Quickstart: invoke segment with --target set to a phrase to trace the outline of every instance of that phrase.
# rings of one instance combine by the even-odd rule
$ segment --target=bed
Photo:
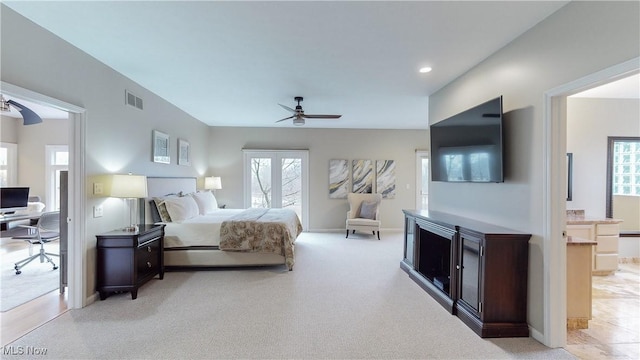
[[[295,262],[294,242],[303,229],[298,217],[294,211],[289,209],[219,209],[213,194],[206,191],[197,192],[195,178],[147,177],[148,196],[145,200],[145,218],[147,222],[165,224],[164,259],[166,268],[193,268],[286,265],[291,271]]]

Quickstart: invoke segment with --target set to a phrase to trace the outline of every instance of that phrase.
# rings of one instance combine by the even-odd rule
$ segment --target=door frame
[[[640,56],[548,90],[543,95],[543,198],[543,280],[543,301],[544,333],[532,332],[533,337],[550,347],[566,347],[566,243],[564,239],[566,227],[566,184],[565,180],[567,175],[566,160],[567,126],[566,98],[571,95],[639,72]]]
[[[69,227],[68,252],[68,289],[67,308],[72,309],[81,308],[86,305],[85,287],[86,281],[86,254],[85,205],[84,191],[85,187],[85,148],[86,126],[86,110],[81,107],[2,81],[0,85],[3,94],[23,99],[38,104],[63,110],[69,112],[69,203],[69,214],[66,220]]]
[[[301,221],[304,231],[307,231],[309,222],[309,150],[304,149],[281,150],[255,149],[243,149],[243,199],[244,207],[247,208],[251,206],[250,201],[250,196],[247,196],[251,185],[251,172],[247,171],[251,157],[268,157],[274,159],[285,157],[290,153],[292,158],[300,157],[302,160],[302,197],[301,195],[302,201],[301,207],[302,211],[302,217]]]

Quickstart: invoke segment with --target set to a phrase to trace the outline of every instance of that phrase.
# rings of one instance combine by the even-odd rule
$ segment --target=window
[[[640,142],[634,141],[615,141],[613,145],[612,187],[613,196],[614,195],[640,196]]]
[[[60,210],[60,172],[68,170],[69,162],[69,154],[67,145],[46,145],[46,165],[47,203],[47,207],[48,211],[53,211]]]
[[[0,143],[0,186],[4,187],[9,186],[17,186],[17,144],[11,143]]]

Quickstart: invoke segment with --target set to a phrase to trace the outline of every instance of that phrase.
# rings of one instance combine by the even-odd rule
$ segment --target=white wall
[[[609,99],[567,98],[567,152],[573,153],[573,170],[574,178],[572,190],[572,201],[567,201],[567,209],[584,209],[587,216],[602,218],[606,217],[606,177],[608,136],[640,136],[640,100],[634,99]]]
[[[18,130],[19,126],[22,126],[22,119],[18,119],[1,115],[0,116],[0,142],[4,142],[17,144],[18,140]]]
[[[75,219],[85,221],[87,233],[84,240],[88,249],[86,256],[86,296],[92,295],[95,290],[95,235],[123,226],[125,217],[122,202],[118,199],[94,198],[90,196],[92,185],[90,180],[92,176],[108,173],[131,173],[158,176],[199,176],[205,173],[207,165],[208,127],[166,101],[19,15],[4,5],[0,5],[2,51],[0,56],[2,81],[81,107],[86,108],[86,151],[84,155],[87,178],[85,219]],[[151,163],[151,135],[154,128],[171,135],[172,160],[170,165]],[[176,140],[179,136],[191,142],[192,166],[177,166]],[[124,104],[125,88],[144,100],[145,108],[144,112]],[[104,205],[104,217],[92,218],[92,207],[100,204]]]
[[[45,145],[68,145],[68,120],[64,119],[43,119],[42,123],[24,126],[22,118],[14,118],[3,116],[0,131],[2,135],[2,141],[17,144],[18,161],[17,172],[17,186],[28,186],[30,189],[30,196],[41,196],[42,202],[47,203],[46,194],[46,172]]]
[[[461,215],[531,233],[528,287],[528,320],[534,331],[544,336],[544,276],[544,243],[562,241],[561,234],[555,239],[544,239],[542,190],[545,180],[542,176],[544,167],[543,150],[543,98],[546,91],[596,72],[639,56],[640,35],[637,31],[640,27],[638,2],[572,2],[430,97],[430,122],[434,123],[465,109],[499,95],[504,95],[506,158],[506,182],[499,184],[469,184],[431,183],[430,196],[430,208]]]
[[[68,120],[64,119],[43,119],[42,123],[25,126],[22,125],[18,127],[18,184],[22,186],[26,186],[30,187],[30,196],[37,195],[41,197],[43,203],[47,204],[49,199],[46,196],[46,145],[68,145]]]
[[[345,159],[396,160],[396,197],[392,199],[384,199],[380,209],[383,229],[403,229],[403,209],[415,207],[415,183],[416,179],[415,150],[428,148],[428,130],[359,130],[292,128],[244,128],[216,127],[210,129],[209,166],[209,175],[222,176],[223,189],[215,191],[218,201],[230,207],[243,207],[243,194],[242,149],[308,149],[310,165],[310,230],[321,230],[344,229],[348,205],[346,199],[330,199],[328,195],[328,167],[330,159]]]

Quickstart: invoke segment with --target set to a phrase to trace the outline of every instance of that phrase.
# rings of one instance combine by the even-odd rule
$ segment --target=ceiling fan
[[[4,96],[0,95],[0,111],[5,112],[10,112],[10,106],[14,106],[18,110],[22,116],[24,120],[24,125],[30,125],[40,123],[43,121],[40,116],[39,116],[33,111],[27,107],[13,100],[5,100]]]
[[[298,96],[293,99],[299,104],[293,109],[284,105],[280,104],[279,105],[286,110],[291,112],[294,115],[282,119],[275,122],[279,122],[291,119],[293,119],[293,124],[297,126],[301,126],[305,124],[305,119],[338,119],[343,115],[315,115],[305,114],[300,103],[304,98],[300,96]]]

